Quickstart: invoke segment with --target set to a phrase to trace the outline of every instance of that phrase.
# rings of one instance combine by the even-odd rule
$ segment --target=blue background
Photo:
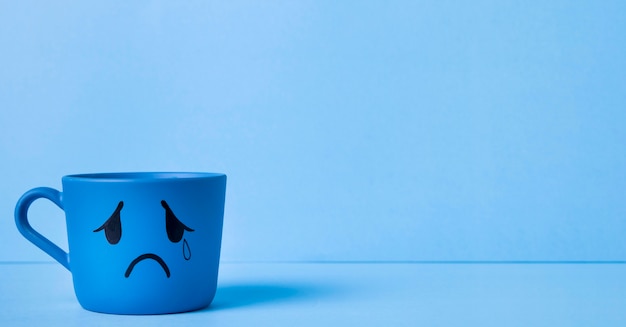
[[[224,172],[229,176],[222,257],[227,261],[590,260],[626,260],[626,153],[623,148],[626,140],[626,1],[267,1],[189,2],[155,1],[18,1],[0,1],[0,163],[3,173],[0,191],[0,261],[52,260],[21,237],[13,224],[13,206],[22,193],[35,186],[60,187],[61,175],[84,172],[165,170]],[[39,201],[31,209],[32,225],[66,248],[63,214],[50,203]]]

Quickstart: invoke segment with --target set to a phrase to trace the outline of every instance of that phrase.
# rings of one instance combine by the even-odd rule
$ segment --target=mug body
[[[225,174],[201,173],[106,173],[96,174],[70,175],[63,177],[62,203],[66,216],[69,251],[69,264],[78,301],[85,309],[98,312],[122,314],[158,314],[190,311],[208,306],[215,295],[221,244],[226,178]]]

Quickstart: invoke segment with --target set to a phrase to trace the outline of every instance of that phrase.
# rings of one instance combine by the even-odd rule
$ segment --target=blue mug
[[[42,186],[28,191],[18,201],[15,210],[16,226],[23,236],[71,271],[76,296],[82,307],[90,311],[118,314],[161,314],[191,311],[207,307],[212,301],[216,291],[222,232],[226,182],[226,175],[217,173],[165,172],[160,173],[143,172],[139,173],[112,173],[69,175],[62,178],[63,192]],[[69,251],[67,253],[32,228],[28,221],[27,213],[30,205],[39,198],[47,198],[65,211]]]

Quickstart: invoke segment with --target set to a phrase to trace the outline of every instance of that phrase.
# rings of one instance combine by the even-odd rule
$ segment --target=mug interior
[[[197,172],[113,172],[109,173],[96,173],[78,174],[68,175],[63,178],[73,180],[108,181],[127,181],[150,180],[182,179],[188,179],[211,178],[223,176],[225,175],[221,173]]]

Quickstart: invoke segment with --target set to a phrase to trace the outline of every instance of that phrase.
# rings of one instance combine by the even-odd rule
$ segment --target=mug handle
[[[49,255],[70,271],[69,258],[69,254],[45,237],[33,229],[28,220],[27,213],[30,206],[34,201],[40,198],[45,198],[51,201],[63,210],[62,199],[62,193],[55,189],[46,187],[39,187],[30,190],[23,194],[18,201],[14,212],[16,225],[19,231],[24,237]]]

